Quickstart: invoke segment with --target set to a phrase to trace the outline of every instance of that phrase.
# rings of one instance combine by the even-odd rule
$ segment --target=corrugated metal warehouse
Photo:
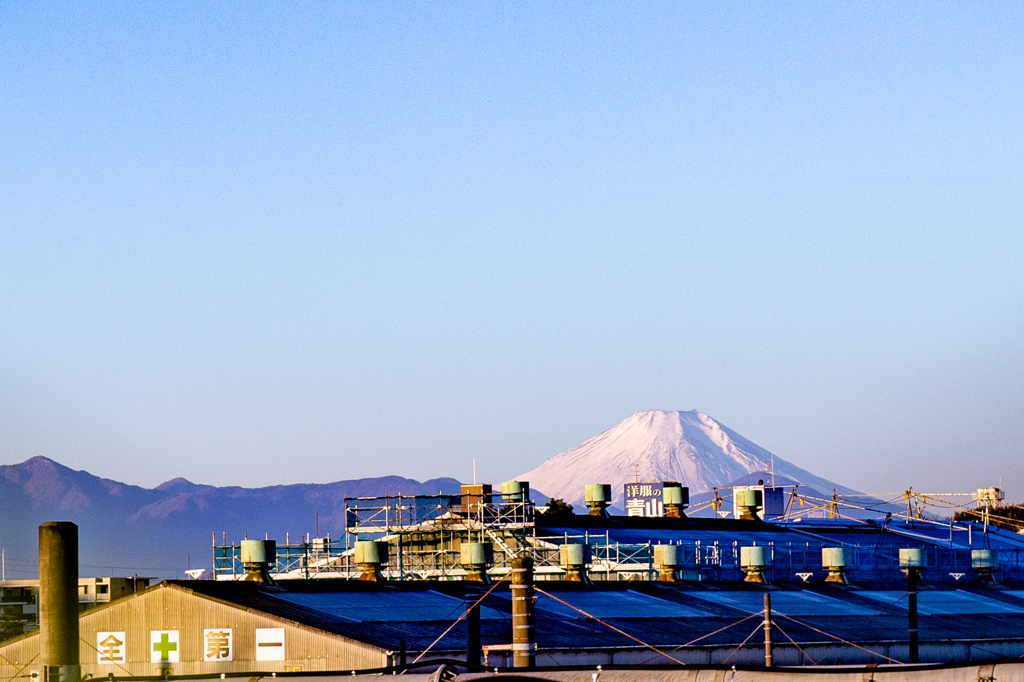
[[[428,657],[464,657],[466,637],[465,622],[453,623],[488,586],[463,582],[411,581],[383,583],[323,580],[282,582],[276,586],[224,581],[168,581],[80,616],[80,652],[83,671],[95,677],[136,675],[250,672],[325,671],[377,668],[397,663],[404,640],[410,661],[433,644]],[[591,585],[554,581],[537,588],[536,613],[537,665],[658,664],[763,664],[760,615],[765,586],[735,582],[680,585],[624,581]],[[768,586],[775,612],[777,665],[902,662],[908,660],[906,592],[884,585],[817,585]],[[922,662],[1024,656],[1024,589],[994,589],[976,584],[952,588],[937,585],[920,590]],[[507,584],[498,584],[481,602],[481,640],[489,666],[510,666],[511,606]],[[40,638],[34,633],[0,645],[0,678],[23,678],[35,671]]]
[[[77,527],[59,522],[40,526],[40,575],[52,599],[40,603],[49,640],[33,633],[0,645],[0,679],[9,681],[39,674],[42,656],[49,681],[78,669],[94,678],[157,675],[281,674],[379,670],[407,661],[476,660],[488,667],[573,666],[762,666],[806,666],[990,660],[1024,655],[1024,536],[982,525],[911,518],[798,520],[771,524],[757,518],[754,496],[744,491],[744,514],[739,519],[698,519],[667,515],[679,498],[667,496],[665,518],[607,517],[598,504],[591,515],[536,522],[524,482],[509,482],[495,495],[484,485],[464,486],[463,495],[347,501],[348,536],[343,541],[315,538],[279,549],[270,538],[214,547],[215,580],[168,581],[77,617]],[[604,484],[592,487],[608,500]]]

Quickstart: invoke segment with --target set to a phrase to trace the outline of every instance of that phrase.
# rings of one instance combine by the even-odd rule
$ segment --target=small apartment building
[[[38,628],[38,612],[39,580],[7,580],[0,582],[0,639],[32,631]],[[144,589],[155,579],[146,577],[90,577],[78,579],[79,609],[83,611]]]
[[[96,577],[94,578],[80,578],[78,582],[79,602],[80,611],[99,604],[103,604],[143,589],[149,585],[153,578],[126,577]]]

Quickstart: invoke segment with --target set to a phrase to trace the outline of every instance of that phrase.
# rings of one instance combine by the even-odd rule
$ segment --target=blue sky
[[[257,485],[386,475],[471,477],[473,457],[482,480],[508,479],[642,409],[700,409],[773,452],[820,475],[866,491],[970,489],[1003,481],[1011,498],[1024,500],[1024,267],[1024,7],[1015,3],[516,3],[4,3],[0,12],[0,464],[44,454],[72,467],[148,486],[180,475],[201,483]]]

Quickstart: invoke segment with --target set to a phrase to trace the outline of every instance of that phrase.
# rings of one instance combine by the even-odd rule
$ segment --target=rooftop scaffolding
[[[389,544],[388,560],[379,571],[388,580],[461,580],[468,574],[459,557],[462,543],[489,543],[494,555],[486,573],[495,578],[507,574],[513,558],[525,555],[534,558],[538,580],[562,578],[565,572],[558,562],[561,544],[586,544],[589,548],[588,577],[593,580],[655,580],[654,547],[664,543],[678,546],[679,573],[684,580],[730,580],[743,578],[739,562],[740,547],[754,545],[769,547],[770,562],[765,575],[771,580],[793,581],[824,576],[821,549],[832,547],[848,548],[850,581],[889,581],[902,579],[897,553],[901,547],[923,547],[928,554],[928,580],[956,582],[971,574],[971,550],[991,547],[997,564],[996,575],[1004,579],[1024,579],[1024,537],[1008,531],[923,514],[915,507],[948,505],[954,509],[964,506],[941,500],[952,495],[907,493],[899,496],[914,502],[901,513],[891,513],[877,520],[848,517],[844,510],[867,508],[838,494],[827,500],[792,491],[788,507],[780,522],[692,518],[687,519],[573,516],[537,523],[538,516],[524,483],[521,492],[492,493],[489,485],[463,485],[462,494],[344,498],[345,536],[337,541],[328,536],[281,543],[269,570],[274,579],[305,578],[355,579],[360,573],[351,554],[357,540],[382,540]],[[244,573],[238,545],[214,542],[214,578],[221,580],[239,579]],[[809,519],[793,512],[797,503],[826,510],[831,518]],[[720,507],[727,497],[716,496],[709,504]]]

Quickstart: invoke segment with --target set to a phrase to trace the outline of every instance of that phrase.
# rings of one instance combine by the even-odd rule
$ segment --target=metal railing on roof
[[[399,533],[433,532],[440,528],[460,527],[469,530],[483,531],[489,529],[507,530],[514,529],[533,529],[536,505],[530,500],[511,500],[497,492],[470,495],[388,496],[345,498],[346,531],[353,536],[368,536]]]
[[[657,576],[654,566],[654,544],[621,543],[612,541],[607,534],[566,535],[535,539],[510,551],[495,547],[494,563],[489,572],[496,576],[506,573],[516,555],[526,553],[534,558],[539,579],[559,579],[562,573],[558,560],[558,545],[571,542],[588,544],[591,549],[590,577],[594,580],[649,580]],[[269,572],[276,578],[356,578],[360,572],[354,563],[351,550],[344,541],[325,541],[278,545],[276,561]],[[387,579],[462,579],[465,575],[457,547],[419,548],[403,547],[397,543],[398,536],[392,536],[394,542],[388,565],[382,569]],[[740,541],[698,542],[677,543],[680,568],[685,579],[722,581],[741,580],[744,574],[740,566]],[[770,581],[791,582],[801,573],[823,578],[822,548],[837,545],[825,542],[788,543],[768,542],[770,562],[765,575]],[[899,563],[899,545],[844,544],[848,560],[847,575],[851,582],[898,582],[904,579]],[[924,547],[927,557],[926,578],[929,582],[955,583],[971,575],[971,549]],[[244,574],[240,545],[214,546],[214,578],[219,579],[240,579]],[[994,576],[997,580],[1024,581],[1024,552],[1019,548],[993,548],[997,566]]]

